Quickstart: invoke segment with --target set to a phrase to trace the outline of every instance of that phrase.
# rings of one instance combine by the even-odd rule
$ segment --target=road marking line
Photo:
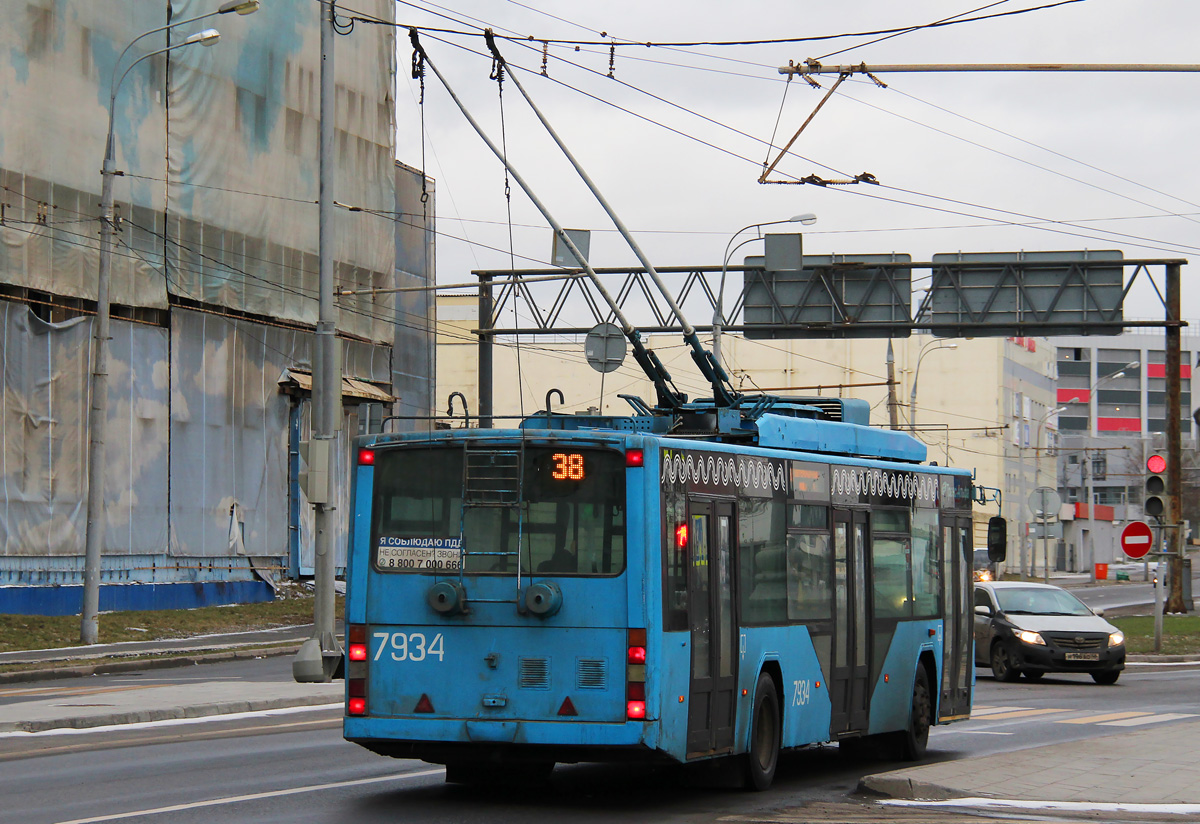
[[[423,777],[444,773],[444,768],[436,768],[412,772],[301,787],[243,795],[115,814],[58,822],[58,824],[87,824],[203,808],[248,801],[280,797],[311,792]]]
[[[1072,724],[1084,724],[1101,723],[1113,721],[1121,719],[1127,719],[1152,715],[1152,713],[1144,712],[1121,712],[1056,721],[1055,723]]]
[[[1012,711],[989,714],[980,719],[989,722],[997,720],[1019,718],[1065,712],[1070,711],[1059,708],[1050,708],[1048,709],[1023,709]]]
[[[982,708],[974,708],[972,711],[972,717],[984,717],[1007,712],[1028,710],[1033,708],[1019,707],[984,707]]]
[[[151,684],[141,683],[136,685],[112,687],[36,688],[0,690],[0,697],[55,696],[77,696],[147,689],[170,686],[166,684]]]
[[[1119,721],[1106,722],[1102,725],[1127,727],[1175,720],[1196,717],[1195,714],[1166,713],[1143,718],[1136,718]]]

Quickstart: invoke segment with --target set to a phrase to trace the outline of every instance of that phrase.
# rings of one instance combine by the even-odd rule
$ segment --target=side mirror
[[[988,522],[987,547],[989,562],[1005,562],[1007,550],[1007,522],[1002,516],[994,516]]]
[[[1091,612],[1098,617],[1104,617],[1105,611],[1103,608],[1095,607],[1097,608],[1091,608]]]
[[[976,605],[974,608],[974,613],[977,615],[988,616],[992,615],[992,610],[990,606],[986,605]]]

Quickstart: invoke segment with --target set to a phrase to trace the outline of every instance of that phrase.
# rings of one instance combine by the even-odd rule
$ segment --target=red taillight
[[[646,716],[646,691],[647,633],[645,628],[629,628],[627,638],[627,663],[626,674],[627,720],[644,720]]]
[[[348,657],[350,661],[366,661],[368,656],[366,645],[361,643],[351,643],[348,648]]]
[[[349,698],[347,705],[347,713],[350,715],[361,716],[366,714],[366,698]]]
[[[628,449],[625,454],[627,467],[640,467],[644,466],[644,451],[641,449]]]
[[[358,450],[358,461],[360,465],[364,465],[373,466],[375,461],[375,454],[374,450],[366,448]]]

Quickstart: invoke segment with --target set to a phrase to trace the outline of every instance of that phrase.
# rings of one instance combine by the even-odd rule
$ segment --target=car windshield
[[[1012,613],[1038,614],[1049,615],[1091,615],[1091,611],[1078,599],[1064,590],[1056,588],[1028,587],[1008,587],[995,590],[1001,611]]]

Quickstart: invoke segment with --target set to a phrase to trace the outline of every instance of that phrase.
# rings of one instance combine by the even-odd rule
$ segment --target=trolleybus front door
[[[691,672],[687,747],[689,756],[732,750],[736,683],[736,633],[734,624],[732,565],[734,534],[734,506],[731,502],[691,500],[689,504],[689,559],[687,579],[691,652]]]
[[[943,551],[943,669],[940,692],[939,720],[969,715],[971,700],[973,627],[972,544],[972,520],[970,516],[949,515],[943,514],[941,520]]]
[[[867,512],[834,510],[834,580],[835,586],[833,663],[829,686],[832,709],[830,736],[834,739],[847,731],[866,731],[868,724],[869,671],[867,576]]]

